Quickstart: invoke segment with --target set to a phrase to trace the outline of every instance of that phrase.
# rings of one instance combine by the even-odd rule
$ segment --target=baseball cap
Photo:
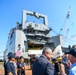
[[[9,52],[7,56],[11,55],[12,53],[13,52]]]
[[[15,58],[17,57],[11,52],[9,53],[8,53],[7,57],[8,55],[8,59]]]
[[[76,56],[76,49],[72,49],[68,52],[66,52],[66,54],[70,54],[74,56],[75,58]]]

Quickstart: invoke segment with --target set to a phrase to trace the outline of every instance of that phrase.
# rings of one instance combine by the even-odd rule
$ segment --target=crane
[[[68,23],[70,14],[70,6],[67,14],[66,17],[66,19],[65,24],[63,28],[60,29],[60,33],[63,29],[63,35],[62,33],[63,37],[63,41],[64,39],[63,43],[65,46],[65,42],[69,31],[68,27]]]

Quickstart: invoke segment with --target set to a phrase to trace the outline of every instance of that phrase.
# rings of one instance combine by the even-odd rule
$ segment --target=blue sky
[[[63,34],[63,31],[60,33],[60,29],[66,24],[66,20],[65,22],[66,16],[70,5],[70,15],[68,23],[68,27],[69,31],[68,32],[66,41],[68,42],[65,42],[65,46],[76,44],[76,40],[75,42],[76,38],[76,7],[75,9],[76,5],[76,0],[0,0],[0,53],[4,51],[5,50],[8,36],[8,34],[11,28],[16,26],[16,22],[18,21],[18,22],[22,23],[22,10],[35,11],[39,13],[47,15],[48,19],[48,26],[51,27],[52,27],[53,31],[50,32],[50,35],[57,35],[57,33],[60,34]],[[53,24],[50,24],[51,23]]]

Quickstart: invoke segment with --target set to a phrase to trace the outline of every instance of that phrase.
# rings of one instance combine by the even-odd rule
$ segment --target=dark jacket
[[[56,75],[59,75],[58,73],[59,71],[60,75],[61,75],[62,75],[61,67],[59,62],[56,62],[54,66],[55,68]]]
[[[32,75],[54,75],[54,67],[48,59],[43,55],[41,56],[34,62],[32,70]]]

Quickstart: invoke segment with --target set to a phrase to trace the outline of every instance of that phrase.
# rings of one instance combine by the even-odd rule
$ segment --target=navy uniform
[[[8,75],[9,72],[10,74],[10,71],[13,75],[17,75],[15,73],[15,68],[14,63],[12,63],[8,61],[6,65],[6,74],[4,75]]]
[[[13,61],[14,59],[15,61],[15,56],[12,52],[11,54],[8,54],[8,59],[9,59],[4,66],[5,68],[5,75],[8,75],[10,72],[12,75],[16,75],[15,68]]]
[[[24,63],[22,62],[18,62],[17,65],[18,70],[17,73],[19,75],[25,75],[25,69],[22,69],[23,66],[24,68]]]

